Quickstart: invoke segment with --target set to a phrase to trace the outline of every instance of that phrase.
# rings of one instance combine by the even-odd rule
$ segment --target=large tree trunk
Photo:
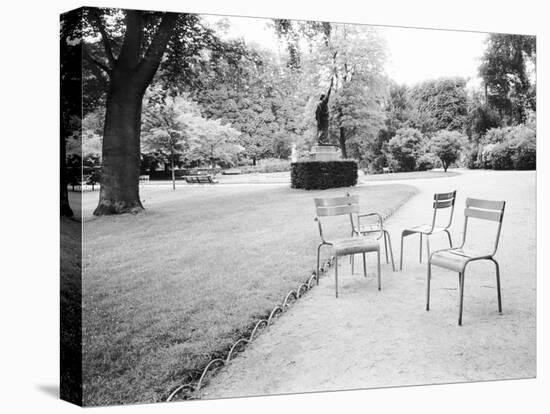
[[[339,142],[341,150],[342,156],[343,158],[347,158],[346,141],[346,134],[345,127],[340,127]]]
[[[113,76],[107,99],[102,154],[102,178],[99,203],[93,215],[101,215],[127,213],[135,213],[143,209],[139,195],[140,135],[142,99],[144,91],[143,86],[137,84],[126,74],[120,73]]]
[[[66,156],[66,140],[63,132],[61,132],[60,155],[60,204],[61,216],[71,217],[73,216],[73,212],[70,206],[68,196],[67,179]]]

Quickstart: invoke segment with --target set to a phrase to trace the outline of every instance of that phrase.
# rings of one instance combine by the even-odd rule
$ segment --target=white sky
[[[460,76],[472,79],[472,83],[476,84],[477,71],[485,46],[486,33],[452,31],[378,26],[378,30],[387,41],[388,60],[386,66],[386,73],[397,82],[411,85],[424,80],[446,76]],[[222,19],[226,18],[231,25],[227,37],[243,37],[247,43],[256,43],[266,48],[276,51],[280,50],[280,46],[272,28],[267,27],[271,20],[240,17],[211,16],[204,16],[207,22],[214,23]]]

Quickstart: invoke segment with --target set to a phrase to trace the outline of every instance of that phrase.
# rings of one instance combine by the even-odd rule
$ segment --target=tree
[[[413,171],[416,166],[416,161],[421,154],[423,141],[424,138],[422,134],[419,130],[412,128],[402,128],[397,131],[395,136],[388,142],[388,151],[391,156],[397,163],[400,171]]]
[[[441,160],[445,173],[450,165],[458,159],[467,137],[456,131],[450,131],[442,130],[435,134],[430,143],[431,151]]]
[[[182,96],[164,96],[159,91],[155,91],[148,96],[144,114],[144,121],[142,127],[143,142],[142,143],[142,151],[146,153],[154,153],[160,156],[163,162],[170,165],[173,191],[176,189],[175,182],[175,167],[179,162],[184,151],[189,149],[190,141],[184,130],[184,126],[179,119],[182,114],[191,110],[191,105]],[[201,116],[197,109],[197,116]]]
[[[81,85],[82,81],[81,58],[82,44],[80,40],[82,32],[79,15],[74,13],[67,13],[62,15],[60,23],[61,28],[60,33],[60,147],[60,216],[73,217],[73,212],[69,204],[67,184],[73,183],[78,179],[76,170],[68,168],[67,162],[68,154],[67,147],[77,142],[80,134],[82,119],[82,92]]]
[[[189,156],[189,160],[201,163],[208,162],[212,170],[214,171],[216,163],[220,163],[226,166],[232,166],[236,162],[237,156],[245,149],[238,142],[239,132],[233,128],[228,124],[224,124],[219,120],[210,120],[190,113],[186,113],[179,116],[179,121],[183,124],[185,129],[194,139],[195,144],[191,149]]]
[[[139,198],[140,139],[142,99],[146,89],[152,82],[155,74],[159,83],[172,85],[178,88],[184,88],[191,84],[200,82],[200,73],[204,62],[201,53],[205,47],[214,48],[220,47],[221,43],[210,30],[201,25],[198,15],[113,9],[82,8],[78,11],[82,16],[84,45],[83,50],[85,80],[84,89],[89,92],[91,79],[96,81],[97,87],[105,93],[105,119],[103,135],[102,164],[102,183],[99,202],[94,214],[99,215],[141,211],[143,207]],[[85,107],[94,107],[90,102],[101,103],[102,99],[100,93],[84,97]]]
[[[468,103],[467,94],[465,89],[466,81],[462,78],[456,77],[454,78],[443,78],[425,81],[413,87],[411,91],[411,98],[413,109],[411,116],[411,126],[421,130],[422,133],[431,135],[442,129],[463,131],[465,127],[468,111]]]
[[[498,111],[501,118],[505,118],[506,124],[511,125],[526,122],[530,111],[536,111],[535,63],[536,59],[536,38],[532,36],[494,33],[489,35],[486,49],[478,72],[485,82],[485,91],[487,103]]]
[[[302,113],[305,100],[300,83],[300,75],[286,67],[281,67],[272,52],[249,47],[239,42],[234,42],[232,50],[221,54],[212,54],[210,67],[204,74],[205,80],[201,87],[193,92],[193,96],[201,105],[203,114],[208,118],[220,119],[224,124],[229,124],[241,133],[239,143],[244,149],[243,155],[252,160],[254,166],[258,159],[289,153],[291,143],[305,130],[298,114]]]
[[[384,119],[380,104],[385,92],[385,79],[383,75],[383,64],[385,59],[384,44],[375,29],[365,26],[333,24],[331,30],[329,38],[323,38],[318,41],[318,57],[314,60],[321,69],[320,78],[324,79],[334,77],[334,94],[331,101],[331,126],[333,135],[337,135],[343,158],[348,157],[347,148],[349,141],[355,140],[356,148],[361,148],[370,143],[375,139]]]
[[[481,101],[475,94],[469,105],[468,115],[466,123],[466,127],[465,131],[469,139],[477,144],[478,144],[482,136],[490,129],[500,126],[500,118],[498,112],[489,105]]]

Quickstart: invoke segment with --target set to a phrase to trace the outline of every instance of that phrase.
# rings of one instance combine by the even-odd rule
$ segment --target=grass
[[[178,188],[177,192],[161,187],[142,187],[141,194],[146,210],[143,214],[95,218],[91,215],[99,192],[83,194],[84,233],[83,238],[83,339],[84,401],[86,405],[117,404],[158,401],[166,397],[168,392],[187,378],[196,375],[212,356],[224,351],[261,316],[282,300],[285,294],[306,279],[315,266],[315,252],[319,237],[314,220],[313,197],[342,195],[346,189],[307,192],[283,187],[216,185]],[[384,212],[398,207],[417,191],[413,187],[402,185],[351,188],[351,193],[361,195],[362,210]],[[343,216],[343,221],[326,230],[349,234],[349,220]]]
[[[450,171],[446,172],[442,171],[415,171],[413,172],[403,172],[384,174],[365,174],[361,179],[362,182],[379,181],[399,180],[420,179],[438,178],[447,177],[452,177],[458,175],[459,173]]]
[[[61,397],[76,404],[80,404],[82,400],[81,389],[82,378],[81,363],[82,359],[81,348],[81,334],[80,327],[82,323],[81,314],[81,265],[82,261],[81,252],[81,223],[65,217],[61,217],[60,228],[60,325],[61,352],[60,359],[62,376],[60,390]]]

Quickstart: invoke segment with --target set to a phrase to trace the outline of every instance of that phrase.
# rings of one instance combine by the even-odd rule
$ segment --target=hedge
[[[316,189],[324,189],[354,186],[357,182],[357,176],[358,166],[356,162],[352,160],[339,160],[335,161],[302,161],[291,163],[291,188],[311,190]]]

